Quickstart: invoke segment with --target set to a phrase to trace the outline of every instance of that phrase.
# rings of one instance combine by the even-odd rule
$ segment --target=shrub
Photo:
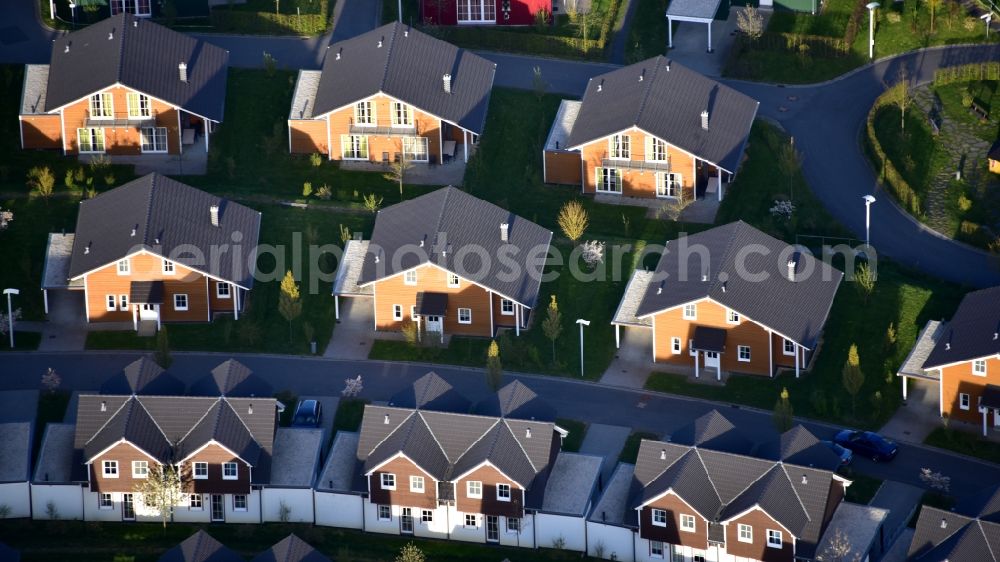
[[[302,190],[302,196],[306,198],[310,197],[313,192],[313,188],[311,182],[304,182]]]
[[[965,194],[961,194],[958,199],[958,205],[959,209],[963,212],[967,212],[972,209],[973,203],[969,198]]]
[[[574,200],[565,203],[560,210],[557,218],[557,222],[565,236],[572,241],[575,242],[583,235],[589,223],[589,218],[587,212],[579,201]]]
[[[896,24],[900,23],[902,18],[900,13],[892,11],[889,11],[886,17],[890,24]]]
[[[55,177],[49,167],[34,167],[29,170],[27,177],[27,185],[32,191],[32,195],[38,196],[47,199],[52,196],[54,189],[55,181]]]
[[[318,167],[322,165],[323,160],[320,154],[316,153],[312,153],[310,156],[310,162],[313,167]]]
[[[323,200],[330,200],[332,197],[332,193],[331,188],[327,185],[322,185],[316,192],[316,196]]]

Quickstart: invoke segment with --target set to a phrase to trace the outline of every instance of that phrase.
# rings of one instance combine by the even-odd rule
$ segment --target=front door
[[[401,508],[400,526],[401,524],[401,533],[406,534],[413,534],[413,525],[412,508],[406,507]]]
[[[135,521],[134,500],[134,495],[131,493],[124,493],[122,499],[122,518],[126,521]]]
[[[486,538],[488,542],[499,542],[499,517],[494,515],[486,515]]]
[[[155,305],[151,304],[141,304],[139,316],[140,320],[149,320],[156,321],[158,314]]]
[[[443,331],[443,327],[442,316],[429,315],[425,317],[426,319],[426,331],[431,332],[439,333]]]
[[[719,371],[720,365],[720,360],[718,352],[704,351],[705,357],[705,368],[713,368]]]
[[[1000,428],[1000,409],[993,409],[993,426],[996,428]]]
[[[224,515],[224,496],[220,494],[211,494],[211,520],[214,522],[220,522],[225,520]]]

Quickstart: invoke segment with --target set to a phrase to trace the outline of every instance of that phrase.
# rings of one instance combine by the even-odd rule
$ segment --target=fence
[[[922,215],[922,203],[920,198],[898,171],[881,146],[875,133],[874,121],[876,115],[880,109],[892,104],[891,98],[896,95],[895,87],[890,89],[877,98],[866,119],[866,138],[865,147],[878,168],[880,181],[889,187],[890,193],[913,215],[918,217]]]
[[[786,52],[801,53],[801,46],[806,45],[809,55],[830,58],[846,56],[850,53],[850,45],[840,38],[823,36],[786,33],[764,32],[760,37],[753,39],[743,35],[738,36],[742,47],[757,50]]]
[[[990,80],[995,81],[1000,80],[1000,62],[985,62],[968,64],[936,69],[934,79],[934,84],[938,86],[945,85],[957,82],[966,82],[978,80]]]

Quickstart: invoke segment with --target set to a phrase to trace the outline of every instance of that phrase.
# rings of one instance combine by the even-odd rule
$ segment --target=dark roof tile
[[[926,369],[1000,354],[1000,286],[967,293],[922,367]]]

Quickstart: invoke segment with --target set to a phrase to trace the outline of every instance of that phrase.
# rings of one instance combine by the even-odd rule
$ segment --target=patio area
[[[423,185],[446,185],[459,186],[463,185],[467,164],[460,158],[454,158],[443,164],[436,164],[413,162],[404,175],[404,182],[408,184]],[[341,169],[359,171],[386,173],[391,170],[391,165],[387,163],[341,160],[340,165]]]
[[[82,154],[77,157],[81,163],[88,163],[97,158],[104,158],[115,164],[134,165],[136,175],[143,175],[154,172],[172,175],[205,175],[207,171],[208,152],[203,138],[188,144],[184,144],[182,154],[150,153],[136,155]]]

